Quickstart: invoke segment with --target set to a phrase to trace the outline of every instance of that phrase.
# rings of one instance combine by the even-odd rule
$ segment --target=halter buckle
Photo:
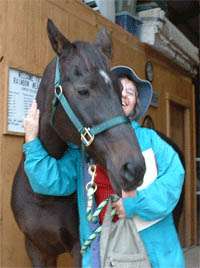
[[[88,128],[84,127],[81,134],[81,139],[85,146],[87,147],[92,143],[94,139],[94,135],[90,133],[90,128]]]

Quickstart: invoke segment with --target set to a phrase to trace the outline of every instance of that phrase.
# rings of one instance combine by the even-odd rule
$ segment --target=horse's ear
[[[47,30],[49,39],[51,43],[52,47],[57,54],[60,56],[64,49],[69,49],[73,47],[72,43],[66,39],[62,33],[60,32],[51,19],[48,19],[47,26]]]
[[[108,58],[111,58],[112,54],[112,43],[111,34],[106,28],[102,28],[97,34],[96,38],[96,42],[95,43],[102,51]]]

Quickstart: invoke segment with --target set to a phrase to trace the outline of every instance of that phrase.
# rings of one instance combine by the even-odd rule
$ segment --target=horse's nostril
[[[122,187],[123,189],[129,191],[127,190],[132,190],[138,187],[142,183],[144,174],[144,169],[142,165],[135,165],[135,163],[133,162],[127,162],[127,163],[123,165],[122,173],[123,171],[122,178]]]
[[[134,171],[136,167],[131,163],[126,163],[126,165],[125,163],[123,167],[125,175],[126,176],[128,180],[132,180],[135,172]]]
[[[125,164],[124,165],[124,170],[133,170],[134,169],[134,165],[131,163],[127,163]]]

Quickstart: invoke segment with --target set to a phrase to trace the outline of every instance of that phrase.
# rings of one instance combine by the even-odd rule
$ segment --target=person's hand
[[[115,208],[116,214],[119,218],[125,218],[126,214],[125,216],[125,212],[122,201],[122,198],[121,198],[116,202],[112,202],[112,206],[114,210]]]
[[[128,197],[134,197],[136,195],[136,191],[135,190],[126,192],[125,193],[122,189],[122,197],[116,202],[112,202],[112,206],[116,211],[117,216],[120,218],[124,218],[126,217],[125,210],[123,206],[123,205],[122,198],[125,198]]]
[[[34,100],[32,104],[30,110],[29,108],[28,113],[24,120],[25,139],[25,142],[27,142],[31,141],[37,137],[38,136],[39,128],[39,115],[40,113],[38,108],[37,110],[37,104],[35,100]]]

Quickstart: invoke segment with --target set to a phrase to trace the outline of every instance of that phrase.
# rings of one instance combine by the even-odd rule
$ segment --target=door
[[[178,230],[181,242],[184,247],[187,247],[191,245],[195,244],[196,238],[197,215],[196,214],[196,183],[195,160],[194,149],[192,146],[192,131],[190,119],[191,108],[190,107],[190,103],[183,99],[168,94],[166,95],[167,111],[167,136],[169,137],[177,144],[180,151],[180,156],[183,157],[186,173],[184,186],[182,195],[175,214],[175,218],[178,218],[177,225]]]

